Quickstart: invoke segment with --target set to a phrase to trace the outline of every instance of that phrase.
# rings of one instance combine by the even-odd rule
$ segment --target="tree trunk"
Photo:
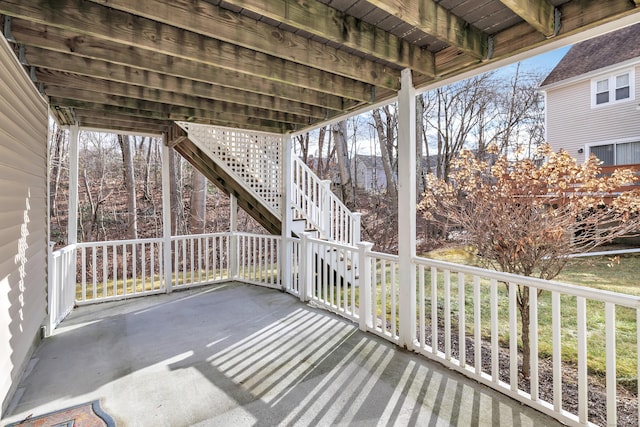
[[[181,176],[180,159],[177,155],[174,150],[171,150],[169,155],[170,185],[171,223],[171,234],[175,236],[182,233],[182,217],[183,213],[182,204],[182,195]]]
[[[389,200],[397,204],[397,188],[393,173],[388,147],[389,145],[388,134],[385,128],[385,125],[382,120],[381,114],[379,109],[375,109],[372,111],[378,137],[385,176],[386,181],[387,193],[389,196]]]
[[[206,223],[206,198],[207,180],[205,176],[197,170],[193,168],[192,177],[192,187],[190,203],[190,219],[191,233],[196,234],[201,234],[205,233]]]
[[[148,144],[147,146],[145,162],[144,190],[144,194],[145,200],[150,201],[152,200],[152,197],[150,187],[151,162],[151,160],[153,141],[150,137],[146,139]]]
[[[519,292],[520,296],[518,299],[518,306],[521,316],[522,338],[522,359],[523,361],[521,371],[524,378],[529,378],[530,374],[530,321],[529,288],[526,286],[519,286]],[[513,331],[510,333],[517,333],[517,331]]]
[[[118,140],[121,147],[124,167],[124,179],[127,202],[127,211],[126,215],[127,223],[126,233],[127,239],[137,239],[137,218],[136,195],[135,178],[134,174],[132,142],[130,137],[127,135],[118,135]]]
[[[338,164],[343,200],[348,209],[354,210],[355,206],[355,197],[350,167],[349,163],[346,136],[346,121],[342,121],[332,127],[332,131],[337,151]]]
[[[298,143],[300,148],[301,158],[304,163],[307,164],[309,152],[309,134],[307,131],[307,133],[300,135],[297,136],[296,139]]]
[[[65,131],[57,126],[54,138],[54,142],[52,145],[52,152],[50,156],[51,172],[51,178],[52,184],[50,188],[50,217],[57,217],[57,194],[59,189],[62,166],[61,168],[64,136]]]
[[[416,164],[417,186],[417,196],[419,200],[426,187],[426,177],[424,168],[423,153],[423,137],[424,131],[423,132],[424,123],[423,125],[424,103],[422,95],[416,97]]]

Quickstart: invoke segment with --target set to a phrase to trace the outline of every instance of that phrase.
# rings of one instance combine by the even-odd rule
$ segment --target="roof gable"
[[[546,86],[581,75],[638,57],[640,57],[640,23],[608,33],[604,35],[575,44],[548,75],[540,86]]]

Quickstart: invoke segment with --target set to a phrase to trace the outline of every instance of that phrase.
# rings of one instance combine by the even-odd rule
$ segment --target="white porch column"
[[[79,154],[79,129],[77,125],[73,125],[69,127],[69,198],[68,209],[67,244],[73,244],[77,243],[78,205]]]
[[[230,198],[229,229],[230,233],[229,246],[229,253],[227,254],[229,262],[229,277],[235,279],[237,278],[238,272],[238,246],[237,225],[238,213],[237,198],[232,194],[230,194]]]
[[[292,206],[291,202],[293,173],[292,170],[292,139],[290,134],[285,134],[283,138],[282,157],[282,166],[281,170],[282,174],[283,192],[282,190],[281,233],[280,268],[281,285],[282,289],[287,290],[291,288],[291,246],[289,240],[292,235]]]
[[[167,293],[171,293],[172,289],[172,281],[173,277],[172,270],[171,229],[171,209],[170,180],[171,180],[169,164],[170,148],[167,144],[167,136],[165,133],[162,138],[162,149],[161,153],[162,161],[162,207],[164,251],[163,256],[165,289]]]
[[[412,260],[416,254],[416,131],[415,127],[416,119],[415,89],[412,83],[411,69],[404,69],[401,73],[401,88],[398,95],[398,243],[399,265],[399,311],[400,315],[399,344],[411,349],[416,335],[416,270]]]

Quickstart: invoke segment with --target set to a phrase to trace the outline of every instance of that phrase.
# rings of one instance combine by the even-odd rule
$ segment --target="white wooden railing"
[[[331,185],[330,181],[320,179],[299,157],[292,155],[292,162],[293,180],[291,201],[295,209],[294,214],[296,218],[305,219],[311,227],[319,231],[321,238],[334,242],[355,245],[360,241],[360,213],[351,212],[331,190]]]
[[[127,298],[132,296],[145,295],[164,292],[166,288],[163,278],[163,239],[148,239],[77,243],[76,248],[76,254],[75,265],[78,271],[73,273],[77,284],[75,299],[78,304]]]
[[[279,246],[280,236],[254,235],[244,233],[217,233],[198,235],[176,236],[169,238],[170,266],[164,264],[166,245],[162,238],[80,243],[50,252],[50,290],[51,330],[68,314],[75,303],[79,305],[116,300],[167,292],[171,290],[199,286],[231,280],[238,280],[270,287],[280,287]],[[171,278],[170,283],[166,283],[167,277]]]
[[[415,306],[407,308],[400,305],[402,292],[411,292],[410,288],[398,282],[398,256],[371,251],[371,243],[361,243],[356,247],[328,242],[304,236],[297,242],[300,246],[298,257],[302,291],[297,294],[302,300],[308,300],[359,323],[361,330],[372,332],[398,344],[401,329],[409,328],[415,339],[409,346],[415,351],[514,398],[569,425],[617,425],[617,362],[621,356],[616,350],[617,343],[632,340],[633,357],[640,362],[640,328],[618,330],[616,320],[618,312],[640,324],[640,297],[631,296],[416,257],[412,261],[416,273]],[[588,362],[588,349],[597,354],[601,349],[606,367],[606,414],[590,413]],[[529,290],[530,340],[530,377],[526,382],[519,374],[522,362],[520,349],[522,337],[517,301],[518,291]],[[570,374],[567,381],[577,381],[578,397],[577,409],[563,405],[562,390],[568,377],[562,373],[568,366],[575,367],[575,379]],[[356,287],[350,287],[351,274],[348,266],[339,267],[342,254],[356,255],[359,273]],[[553,383],[549,392],[542,393],[541,371],[550,368]],[[408,325],[400,324],[400,312],[407,309],[416,311],[414,321]],[[576,356],[563,355],[563,344],[569,340],[575,340]],[[323,274],[324,261],[334,263],[333,274]],[[315,253],[335,253],[335,259],[326,256],[321,264]],[[340,270],[346,279],[340,280]],[[505,363],[509,370],[500,369]]]
[[[245,233],[235,233],[234,235],[238,240],[237,248],[238,252],[236,257],[237,261],[237,273],[236,280],[274,288],[280,288],[280,268],[279,266],[280,236],[260,235]]]
[[[171,238],[172,243],[173,263],[172,268],[173,276],[172,285],[173,289],[177,289],[219,282],[230,279],[230,263],[229,256],[233,237],[232,233],[216,233],[214,234],[207,234],[175,236]]]
[[[76,290],[75,277],[75,257],[76,249],[75,245],[70,245],[62,249],[55,251],[51,251],[53,244],[50,244],[49,250],[48,271],[49,278],[48,283],[48,309],[49,313],[48,334],[70,313],[74,306]]]
[[[208,235],[171,237],[171,288],[164,282],[167,271],[163,261],[164,241],[160,239],[76,244],[51,253],[50,288],[58,291],[50,296],[54,320],[63,318],[69,304],[58,303],[73,294],[78,304],[119,299],[232,280],[279,288],[358,323],[361,328],[398,344],[401,336],[413,336],[413,341],[405,344],[416,352],[504,393],[569,425],[617,425],[617,364],[621,357],[640,359],[640,298],[626,295],[526,277],[417,257],[411,260],[416,276],[416,289],[399,282],[398,256],[371,251],[371,243],[362,242],[355,246],[315,239],[305,232],[301,238],[290,238],[287,256],[291,259],[291,272],[284,277],[279,265],[282,259],[280,237],[242,233],[217,233]],[[596,419],[590,411],[588,357],[603,357],[607,413]],[[517,306],[518,291],[529,290],[530,376],[526,382],[519,374],[522,365],[520,316]],[[578,401],[575,408],[564,406],[562,393],[566,378],[562,371],[569,366],[575,371]],[[616,315],[631,320],[637,325],[631,330],[617,328]],[[552,386],[543,392],[542,372],[545,368],[551,372]],[[410,324],[402,324],[400,314],[406,310],[414,311]],[[574,340],[575,356],[564,353],[567,340]],[[415,302],[404,308],[401,296],[407,291]],[[624,356],[615,350],[620,343],[627,344]]]

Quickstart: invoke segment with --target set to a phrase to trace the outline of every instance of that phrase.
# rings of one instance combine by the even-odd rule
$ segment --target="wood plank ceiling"
[[[392,98],[399,87],[400,70],[410,68],[417,86],[423,86],[577,32],[630,15],[640,16],[639,0],[227,0],[0,0],[1,30],[38,87],[50,100],[51,108],[60,124],[149,133],[164,133],[174,119],[273,132],[297,131],[369,104]]]

